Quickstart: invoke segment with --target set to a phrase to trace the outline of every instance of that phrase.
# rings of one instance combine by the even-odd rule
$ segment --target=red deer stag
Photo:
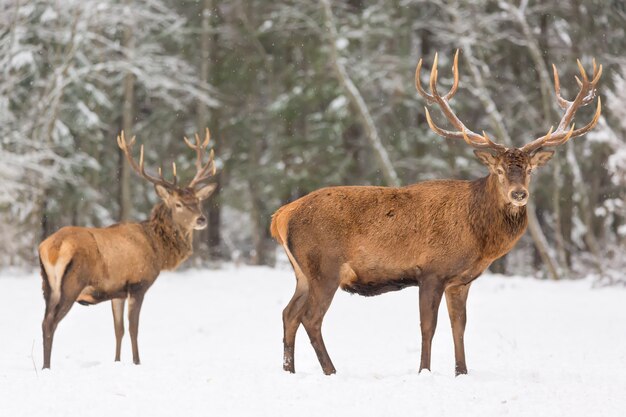
[[[461,139],[474,148],[476,157],[489,168],[489,176],[471,181],[446,179],[422,182],[401,188],[366,186],[345,186],[320,189],[282,207],[272,217],[271,234],[283,247],[294,269],[297,281],[294,295],[283,312],[284,334],[284,370],[294,373],[294,346],[297,329],[303,323],[325,375],[336,373],[321,334],[322,322],[338,287],[350,293],[371,296],[418,285],[422,343],[420,370],[430,369],[431,345],[437,322],[437,314],[441,299],[445,293],[453,334],[457,375],[467,373],[463,341],[466,321],[466,302],[470,285],[492,262],[509,252],[525,231],[527,224],[526,204],[528,200],[531,171],[549,161],[554,151],[545,149],[563,144],[571,138],[585,134],[597,124],[601,110],[600,98],[593,120],[586,126],[575,130],[572,122],[577,110],[593,101],[602,70],[594,65],[594,75],[589,79],[580,63],[579,92],[572,102],[561,97],[558,73],[554,67],[556,98],[564,114],[557,128],[520,148],[508,148],[468,129],[454,113],[449,104],[458,87],[458,50],[453,63],[454,82],[450,91],[442,96],[437,91],[437,54],[430,75],[430,94],[423,90],[420,81],[421,59],[418,64],[415,77],[416,90],[430,104],[437,104],[456,131],[445,130],[435,125],[426,109],[428,124],[435,133],[446,138]]]
[[[206,228],[207,221],[202,211],[201,202],[212,194],[217,184],[205,182],[216,172],[212,150],[207,162],[203,162],[205,151],[209,143],[210,137],[208,128],[203,142],[196,134],[195,144],[185,138],[185,143],[196,151],[196,175],[186,187],[177,185],[176,167],[173,163],[173,181],[165,180],[160,169],[158,178],[145,172],[143,145],[140,150],[139,165],[135,161],[131,154],[135,136],[127,143],[123,132],[117,138],[118,144],[133,169],[142,177],[153,184],[158,195],[162,201],[155,205],[148,220],[140,223],[130,223],[116,224],[106,228],[64,227],[43,241],[39,247],[43,290],[46,306],[43,323],[44,369],[49,368],[53,337],[58,324],[68,312],[75,301],[83,305],[90,305],[111,299],[116,340],[115,362],[120,360],[121,343],[124,332],[123,316],[125,300],[128,299],[128,317],[134,364],[140,363],[137,341],[139,315],[145,293],[154,282],[162,270],[174,269],[192,254],[192,231]]]

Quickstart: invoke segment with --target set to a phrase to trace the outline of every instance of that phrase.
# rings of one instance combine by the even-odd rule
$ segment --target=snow
[[[622,416],[626,407],[626,288],[592,288],[590,281],[552,282],[484,275],[474,283],[469,297],[466,342],[469,375],[455,378],[451,334],[444,301],[433,346],[432,373],[417,374],[420,346],[417,288],[370,298],[338,292],[324,323],[325,341],[339,374],[329,377],[323,375],[303,329],[298,333],[295,376],[282,371],[282,310],[293,293],[295,281],[290,270],[255,267],[164,273],[146,295],[140,326],[141,367],[132,365],[128,335],[124,339],[122,363],[114,363],[114,335],[109,303],[88,307],[76,305],[57,329],[52,355],[52,370],[41,371],[42,357],[40,326],[44,305],[36,273],[26,276],[6,271],[0,278],[0,416],[224,416],[343,415],[376,416],[540,416]]]
[[[343,37],[339,37],[335,42],[335,43],[337,50],[341,50],[339,51],[346,49],[349,45],[349,40]]]
[[[25,50],[16,52],[14,56],[12,57],[10,65],[11,69],[15,70],[19,70],[24,67],[30,66],[34,66],[35,60],[31,51]]]

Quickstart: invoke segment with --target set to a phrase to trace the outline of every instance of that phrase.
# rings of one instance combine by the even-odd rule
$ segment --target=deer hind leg
[[[435,278],[429,280],[425,280],[420,284],[419,293],[419,303],[422,340],[421,361],[419,370],[420,372],[424,369],[430,370],[432,340],[436,329],[437,321],[437,316],[439,307],[443,293],[443,285]]]
[[[307,279],[298,267],[296,273],[297,281],[295,293],[288,304],[283,311],[284,338],[283,339],[284,348],[283,363],[283,369],[288,372],[295,373],[294,355],[296,334],[301,322],[302,317],[308,296],[309,290],[309,285]]]
[[[323,286],[324,279],[320,279],[311,284],[310,293],[308,297],[304,314],[302,317],[302,323],[309,337],[311,343],[316,353],[324,374],[329,375],[336,373],[336,370],[330,358],[324,343],[321,330],[323,319],[330,305],[339,285],[338,281],[332,281]]]
[[[283,343],[284,347],[283,360],[283,369],[288,372],[295,373],[295,365],[294,361],[295,349],[295,339],[301,320],[309,293],[309,280],[302,270],[299,264],[293,255],[287,243],[286,235],[286,231],[283,231],[283,247],[288,257],[296,275],[297,282],[294,294],[289,302],[283,311],[283,328],[284,332]]]
[[[63,279],[60,285],[59,296],[55,296],[54,290],[46,276],[44,280],[44,295],[46,299],[46,309],[42,326],[44,353],[44,360],[43,369],[50,368],[52,343],[53,343],[54,334],[59,323],[70,310],[79,294],[82,289],[78,277],[77,272],[73,270],[70,263],[65,270],[63,274],[56,277],[58,279]]]
[[[43,338],[44,360],[43,369],[50,368],[50,360],[52,344],[55,329],[54,322],[54,318],[58,303],[57,299],[52,299],[52,288],[50,284],[49,277],[43,265],[42,266],[41,271],[43,292],[46,305],[42,327]]]
[[[121,347],[122,339],[124,335],[124,320],[123,316],[126,298],[117,298],[112,300],[111,300],[113,316],[116,341],[115,361],[120,361],[121,355]]]
[[[464,335],[466,323],[466,305],[470,284],[446,288],[445,293],[448,311],[452,328],[455,351],[455,375],[467,374],[467,368],[465,359],[464,342]]]

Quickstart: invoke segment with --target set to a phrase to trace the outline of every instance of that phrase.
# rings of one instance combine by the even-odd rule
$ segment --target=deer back
[[[143,227],[139,224],[119,224],[106,228],[64,227],[44,241],[40,246],[42,261],[56,266],[58,257],[63,256],[71,263],[73,268],[88,268],[88,272],[84,278],[89,285],[103,286],[102,291],[112,290],[108,287],[116,287],[115,282],[125,283],[136,283],[142,280],[156,278],[160,270],[160,264],[156,247],[146,234]]]

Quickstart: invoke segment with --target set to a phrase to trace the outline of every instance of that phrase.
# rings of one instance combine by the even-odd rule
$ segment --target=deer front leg
[[[129,331],[131,339],[133,358],[133,363],[139,366],[140,362],[138,347],[138,330],[139,316],[145,292],[145,288],[138,291],[130,293],[128,303]]]
[[[118,298],[111,300],[113,316],[116,341],[115,361],[120,361],[121,353],[121,347],[122,339],[124,335],[124,322],[123,318],[125,303],[125,298]]]
[[[467,374],[467,368],[465,359],[464,342],[464,334],[466,323],[466,305],[470,284],[446,288],[445,292],[447,307],[451,323],[455,350],[455,375]]]
[[[438,310],[443,293],[443,284],[435,278],[427,281],[423,281],[420,285],[419,292],[419,302],[422,342],[420,372],[424,369],[430,370],[432,339],[434,335],[437,323],[437,318]]]

